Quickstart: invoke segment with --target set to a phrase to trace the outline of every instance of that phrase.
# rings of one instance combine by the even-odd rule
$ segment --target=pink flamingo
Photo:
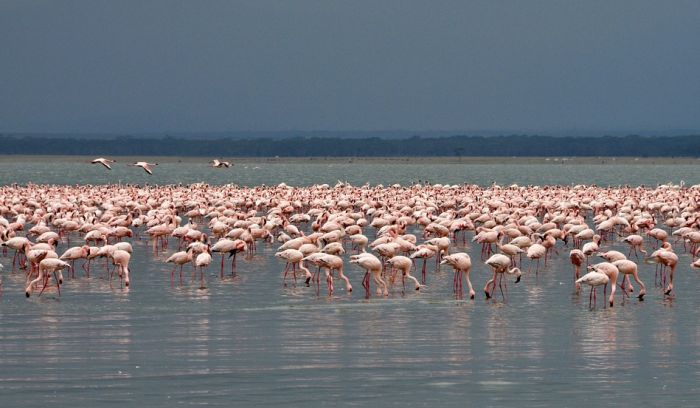
[[[183,284],[182,276],[183,266],[188,263],[192,261],[192,249],[187,251],[180,251],[175,253],[169,257],[166,261],[166,263],[173,263],[174,265],[173,269],[171,272],[171,284],[173,283],[175,270],[177,269],[177,266],[180,266],[180,284]]]
[[[402,274],[402,282],[404,293],[405,291],[405,278],[409,278],[414,282],[416,291],[420,290],[421,286],[416,278],[410,274],[410,271],[413,266],[413,261],[409,258],[401,255],[397,255],[386,261],[391,267],[394,270],[400,271]]]
[[[112,169],[110,165],[111,163],[115,163],[117,161],[100,157],[95,159],[90,162],[93,164],[100,164],[109,170],[111,170]]]
[[[237,239],[233,240],[224,238],[216,242],[211,248],[211,252],[219,252],[221,255],[221,267],[220,276],[223,280],[224,262],[224,254],[227,253],[229,254],[229,258],[232,258],[231,265],[231,276],[236,277],[235,268],[236,254],[241,251],[245,251],[248,249],[248,245],[243,240]]]
[[[575,284],[580,285],[581,283],[589,285],[591,287],[589,295],[589,309],[595,303],[596,299],[596,289],[598,286],[607,285],[609,279],[607,275],[603,273],[596,271],[591,271],[586,274],[580,278],[576,280]]]
[[[449,264],[454,269],[453,287],[453,291],[459,299],[462,297],[462,283],[463,277],[466,278],[470,299],[474,299],[475,293],[470,278],[470,272],[472,265],[471,259],[469,255],[465,253],[456,253],[451,255],[445,256],[441,262],[441,264]]]
[[[495,290],[497,278],[500,273],[499,286],[504,300],[506,299],[507,283],[506,284],[506,290],[504,293],[503,282],[503,277],[505,273],[516,277],[515,284],[520,281],[522,273],[518,267],[510,268],[511,260],[508,256],[501,254],[493,254],[485,263],[493,269],[493,277],[488,281],[483,289],[487,299],[491,298]],[[491,284],[492,286],[491,290],[487,289]]]
[[[39,263],[39,267],[38,269],[39,273],[38,277],[29,283],[25,290],[25,294],[27,298],[31,295],[34,285],[42,280],[44,284],[40,294],[41,295],[46,287],[51,273],[53,273],[58,293],[60,297],[60,286],[63,282],[63,277],[61,273],[61,269],[70,268],[70,264],[55,258],[44,259]]]
[[[386,282],[381,278],[382,262],[377,257],[370,253],[365,253],[363,254],[355,255],[351,256],[350,262],[358,265],[366,271],[363,281],[363,286],[366,291],[366,297],[369,297],[370,291],[370,275],[378,286],[377,290],[377,294],[388,296],[388,288]]]
[[[144,161],[140,161],[129,165],[132,166],[141,167],[144,171],[150,175],[152,175],[152,167],[158,165],[158,163],[149,163]]]
[[[199,268],[200,272],[200,289],[205,289],[204,280],[204,273],[203,269],[208,269],[209,266],[212,260],[211,254],[209,252],[209,248],[208,244],[206,250],[198,254],[195,260],[195,268]]]

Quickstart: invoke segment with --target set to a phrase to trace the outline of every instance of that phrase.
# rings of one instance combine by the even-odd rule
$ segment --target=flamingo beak
[[[515,281],[516,284],[520,282],[521,278],[521,276],[518,276],[516,280]]]

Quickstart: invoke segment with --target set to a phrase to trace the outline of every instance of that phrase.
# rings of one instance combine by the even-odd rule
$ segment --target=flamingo
[[[204,280],[204,273],[203,269],[208,268],[212,260],[211,255],[209,251],[210,247],[207,245],[206,249],[197,255],[195,259],[195,267],[200,269],[200,289],[205,289]]]
[[[540,258],[545,257],[547,251],[546,247],[541,244],[541,240],[537,240],[539,241],[528,248],[525,256],[531,260],[537,259],[536,274],[537,275],[539,268],[540,262]],[[531,261],[528,270],[528,272],[531,266]]]
[[[370,253],[363,253],[365,254],[354,255],[350,257],[350,262],[358,265],[366,271],[363,281],[363,286],[366,291],[366,296],[369,296],[370,290],[370,275],[378,286],[377,290],[377,294],[388,296],[388,288],[386,282],[381,278],[382,262],[377,257]]]
[[[343,264],[343,259],[335,255],[325,254],[320,254],[322,255],[318,258],[318,262],[322,268],[326,268],[326,276],[328,284],[329,290],[329,294],[333,293],[333,288],[332,281],[333,283],[332,273],[334,270],[338,272],[340,278],[344,280],[346,284],[346,289],[348,292],[352,292],[352,286],[350,283],[348,278],[344,275],[343,270],[344,262]]]
[[[437,247],[430,245],[424,244],[419,246],[418,246],[416,251],[410,255],[411,260],[412,259],[420,258],[424,260],[423,261],[421,276],[422,276],[421,283],[425,285],[426,279],[426,267],[427,259],[432,257],[436,255],[437,251]]]
[[[166,263],[173,263],[174,265],[173,269],[171,272],[171,285],[174,280],[174,274],[178,265],[180,268],[180,284],[183,284],[182,276],[183,266],[188,263],[192,261],[192,251],[191,249],[187,251],[180,251],[175,253],[169,257],[166,261]]]
[[[292,269],[292,273],[296,283],[296,267],[305,271],[306,279],[305,283],[308,287],[312,276],[309,270],[304,266],[302,261],[305,256],[302,251],[290,248],[279,252],[275,253],[275,256],[285,260],[286,262],[284,272],[283,283],[285,283],[288,272],[291,265]]]
[[[402,274],[402,282],[405,292],[405,278],[409,278],[414,282],[416,291],[420,290],[421,286],[416,278],[410,274],[410,271],[413,266],[413,261],[409,258],[401,255],[397,255],[386,261],[391,267],[392,269],[400,271]]]
[[[129,165],[132,166],[141,167],[144,171],[150,175],[152,175],[152,167],[158,165],[158,163],[150,163],[143,161],[139,161]]]
[[[588,266],[588,263],[589,257],[595,253],[599,250],[599,243],[601,239],[600,235],[595,234],[592,238],[592,242],[587,243],[583,245],[582,250],[583,253],[586,257],[586,262]]]
[[[119,272],[120,282],[123,280],[126,287],[129,287],[130,283],[130,277],[129,262],[131,257],[130,253],[124,250],[119,249],[115,249],[111,254],[112,261],[113,265],[119,265]]]
[[[596,289],[598,286],[607,285],[609,279],[607,275],[603,273],[594,270],[594,271],[589,272],[580,278],[576,280],[576,284],[579,285],[583,283],[588,285],[591,287],[589,295],[589,308],[591,307],[593,302],[595,302],[596,298]]]
[[[68,249],[60,256],[59,260],[67,260],[71,261],[71,272],[74,273],[74,267],[76,259],[87,259],[90,252],[90,247],[86,245],[80,246],[72,247]],[[83,263],[83,268],[85,271],[85,266]]]
[[[507,273],[516,277],[515,284],[520,281],[522,273],[518,267],[510,268],[511,260],[508,256],[501,254],[495,254],[485,261],[485,264],[491,267],[493,271],[493,277],[486,284],[483,289],[487,299],[491,298],[495,290],[497,277],[500,275],[499,285],[504,301],[506,296],[503,289],[502,283],[503,275]],[[489,292],[488,287],[492,284],[492,288]]]
[[[248,245],[243,241],[239,239],[232,240],[226,238],[222,238],[214,244],[211,248],[211,252],[219,252],[221,255],[221,267],[220,276],[223,280],[224,262],[224,254],[228,253],[230,258],[232,256],[231,269],[231,276],[235,278],[235,268],[236,254],[241,251],[245,251],[248,249]]]
[[[231,165],[231,163],[227,161],[221,161],[217,159],[215,159],[208,162],[212,164],[212,167],[217,168],[224,168],[222,167],[229,168]]]
[[[596,271],[604,274],[608,277],[611,284],[611,293],[609,297],[609,304],[612,308],[614,301],[614,295],[616,291],[617,280],[619,275],[619,271],[617,267],[611,263],[607,262],[602,262],[597,264],[588,266],[588,271]],[[604,289],[604,295],[605,293],[605,288],[608,286],[606,282]]]
[[[93,164],[100,164],[109,170],[111,170],[112,169],[110,165],[111,163],[115,163],[117,161],[109,159],[108,159],[101,157],[99,158],[94,159],[90,162]]]
[[[55,258],[43,259],[39,264],[38,272],[39,271],[38,277],[30,282],[29,283],[25,290],[26,297],[29,298],[33,290],[34,285],[40,281],[43,281],[43,287],[40,293],[41,295],[46,287],[51,273],[53,273],[58,293],[60,297],[60,286],[63,282],[63,277],[61,273],[61,269],[70,268],[70,264]]]
[[[622,259],[612,262],[618,269],[624,276],[622,283],[622,288],[625,294],[627,293],[628,287],[631,289],[625,281],[629,282],[629,275],[632,275],[635,281],[639,284],[641,288],[639,293],[637,297],[639,300],[643,300],[644,295],[645,297],[646,289],[645,285],[638,276],[638,267],[636,263],[632,261],[626,259]]]
[[[669,282],[664,291],[664,295],[669,295],[673,289],[673,278],[679,257],[671,250],[663,248],[652,253],[650,257],[645,259],[645,262],[660,264],[662,267],[662,273],[664,283],[665,281],[665,269],[670,268]],[[670,248],[670,244],[666,246]]]
[[[631,256],[633,250],[636,258],[638,258],[637,250],[647,257],[647,252],[643,248],[643,244],[644,240],[642,236],[635,234],[631,234],[624,238],[623,241],[628,244],[629,244],[630,248],[629,252],[627,256]]]
[[[583,253],[580,249],[572,249],[570,252],[570,261],[574,267],[574,281],[577,292],[581,286],[575,283],[580,278],[580,268],[583,263],[585,259],[585,255]]]
[[[454,271],[453,286],[453,290],[459,299],[462,297],[462,278],[465,277],[468,285],[469,295],[470,299],[474,299],[475,293],[470,278],[470,272],[472,265],[471,259],[469,255],[465,253],[457,253],[445,256],[442,260],[440,264],[448,264],[453,267]]]

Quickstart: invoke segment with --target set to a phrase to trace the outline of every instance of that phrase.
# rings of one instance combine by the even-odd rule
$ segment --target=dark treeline
[[[5,154],[72,155],[155,156],[185,156],[242,157],[247,156],[270,157],[276,156],[285,157],[328,156],[336,157],[387,156],[623,156],[646,157],[700,157],[700,136],[653,137],[633,136],[574,137],[526,136],[517,135],[486,137],[475,136],[415,137],[405,139],[304,137],[280,139],[215,139],[145,138],[116,137],[109,139],[88,139],[8,136],[0,134],[0,153]]]

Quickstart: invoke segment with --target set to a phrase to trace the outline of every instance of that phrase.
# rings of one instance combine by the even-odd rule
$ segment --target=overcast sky
[[[55,132],[173,132],[247,130],[431,130],[446,130],[675,129],[700,129],[700,1],[496,1],[328,1],[93,1],[0,1],[0,131]]]

